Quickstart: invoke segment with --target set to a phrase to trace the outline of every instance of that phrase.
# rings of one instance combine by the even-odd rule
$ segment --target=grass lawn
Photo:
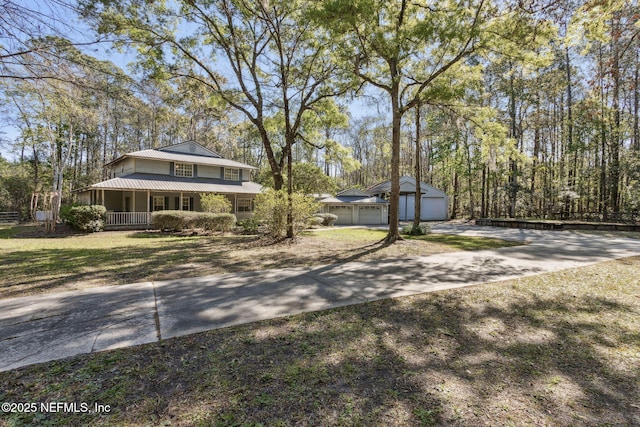
[[[432,235],[409,239],[396,245],[386,246],[379,242],[387,232],[362,229],[339,229],[317,232],[304,232],[295,244],[275,243],[256,237],[230,234],[207,236],[175,235],[152,231],[116,231],[82,235],[77,234],[46,238],[33,231],[35,227],[15,226],[0,226],[0,298],[9,298],[39,293],[158,280],[286,267],[338,263],[354,260],[425,255],[462,250],[494,248],[518,244],[497,239],[487,239],[458,236]]]
[[[277,319],[207,332],[137,347],[86,355],[0,373],[0,402],[80,402],[110,405],[109,413],[95,414],[68,413],[0,414],[0,425],[129,425],[204,426],[375,425],[457,425],[461,426],[544,425],[640,425],[640,256],[544,275],[475,287],[400,298]]]

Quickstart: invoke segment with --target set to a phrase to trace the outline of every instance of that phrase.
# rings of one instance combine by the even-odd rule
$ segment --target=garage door
[[[333,214],[338,216],[338,218],[334,224],[341,225],[347,225],[352,224],[353,221],[352,208],[348,206],[329,206],[329,213]]]
[[[406,195],[400,195],[399,198],[399,220],[401,221],[405,221],[411,219],[413,219],[413,207],[409,210],[407,205],[408,203],[408,196]],[[409,217],[410,214],[410,219]]]
[[[379,206],[359,206],[359,224],[367,225],[374,224],[382,224],[382,208]]]
[[[427,220],[447,220],[446,211],[446,200],[441,197],[423,197],[422,200],[421,211],[421,215],[422,219]]]

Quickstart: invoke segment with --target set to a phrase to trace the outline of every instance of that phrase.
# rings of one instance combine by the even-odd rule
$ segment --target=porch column
[[[105,203],[105,190],[103,189],[102,188],[101,193],[102,204],[104,207]]]
[[[134,189],[132,192],[132,212],[136,212],[136,200],[135,198],[136,192]]]
[[[150,192],[151,191],[147,190],[147,196],[146,200],[147,206],[146,213],[147,211],[147,224],[149,224],[150,216]]]
[[[184,193],[180,192],[179,205],[179,210],[182,211],[183,209],[183,194]]]

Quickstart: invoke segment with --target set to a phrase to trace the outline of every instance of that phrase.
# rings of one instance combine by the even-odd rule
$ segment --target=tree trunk
[[[633,121],[633,139],[632,148],[636,151],[640,151],[640,141],[639,118],[639,114],[640,100],[639,98],[640,90],[638,86],[640,83],[639,77],[640,59],[640,51],[638,51],[636,57],[634,77],[634,84]]]
[[[620,144],[621,140],[620,87],[620,68],[619,64],[620,54],[618,46],[617,35],[619,31],[619,20],[616,18],[612,28],[613,35],[612,39],[613,47],[612,75],[613,79],[613,112],[614,118],[611,139],[611,154],[610,177],[609,183],[610,187],[611,207],[614,214],[619,213],[619,204],[620,200],[619,193],[620,169]]]
[[[509,188],[509,217],[514,218],[516,214],[516,205],[518,186],[517,178],[518,170],[517,160],[513,158],[510,161]],[[517,131],[516,104],[514,82],[515,78],[512,72],[510,80],[510,95],[509,112],[511,121],[510,132],[510,136],[517,141],[518,139]]]
[[[415,201],[414,212],[413,229],[418,230],[420,225],[421,213],[421,158],[421,116],[421,106],[419,102],[416,106],[415,129],[415,177],[416,181],[415,192]]]
[[[537,211],[535,203],[536,176],[539,159],[540,147],[540,127],[539,123],[540,105],[539,93],[536,91],[535,98],[535,107],[534,136],[533,140],[534,144],[533,149],[533,154],[531,171],[529,216],[533,216],[535,211],[536,216],[540,214]]]
[[[293,157],[292,155],[293,143],[293,135],[287,135],[286,139],[287,139],[286,143],[287,147],[285,149],[287,153],[287,197],[288,201],[287,206],[287,238],[292,239],[294,236],[293,211],[293,203],[292,199],[293,189],[292,161]]]
[[[488,170],[486,164],[483,168],[482,172],[481,195],[481,218],[486,218],[488,210],[487,203],[487,199],[486,195],[488,194],[487,181],[486,171]]]
[[[464,141],[466,150],[467,158],[467,180],[469,199],[469,219],[475,219],[475,208],[474,185],[474,178],[472,175],[473,168],[472,167],[472,151],[471,144],[469,144],[469,136],[467,131],[465,131],[465,137]]]
[[[393,73],[393,82],[390,93],[392,106],[392,145],[391,168],[391,185],[389,221],[389,229],[388,234],[385,240],[388,244],[402,239],[399,233],[399,193],[400,189],[399,178],[399,172],[401,125],[402,114],[400,108],[400,97],[397,73]]]
[[[570,62],[569,51],[568,47],[565,47],[565,59],[567,87],[567,144],[565,152],[570,150],[573,151],[573,158],[572,165],[567,167],[568,171],[567,190],[574,191],[576,183],[575,178],[577,159],[577,151],[575,147],[573,147],[573,119],[572,115],[573,105],[572,86]],[[571,197],[566,193],[565,200],[565,211],[570,220],[572,208]]]

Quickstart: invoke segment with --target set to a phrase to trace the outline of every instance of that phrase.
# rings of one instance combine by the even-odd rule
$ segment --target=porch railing
[[[147,212],[107,212],[107,220],[106,225],[137,225],[150,224],[151,220],[151,213]]]

